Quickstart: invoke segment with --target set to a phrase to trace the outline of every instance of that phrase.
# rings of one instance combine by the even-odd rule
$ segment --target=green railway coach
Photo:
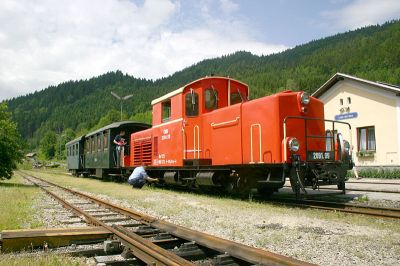
[[[84,137],[82,136],[67,143],[66,144],[66,149],[67,165],[68,169],[72,172],[73,175],[78,175],[78,174],[84,167],[83,146],[84,148]]]
[[[113,123],[88,134],[80,138],[67,143],[66,147],[71,146],[78,145],[78,154],[73,153],[69,154],[67,151],[67,157],[68,167],[73,174],[94,175],[103,178],[111,175],[115,176],[124,175],[127,167],[121,167],[129,157],[129,151],[130,135],[135,132],[143,130],[151,127],[151,125],[130,121],[122,121]],[[120,133],[120,131],[125,131],[125,135],[124,137],[127,144],[121,154],[117,153],[116,146],[113,141],[116,135]]]

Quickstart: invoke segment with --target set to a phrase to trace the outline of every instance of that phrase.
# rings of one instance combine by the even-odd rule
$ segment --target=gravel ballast
[[[359,215],[329,212],[320,210],[301,209],[276,206],[266,203],[253,202],[175,191],[157,189],[146,187],[141,190],[132,189],[127,185],[76,178],[56,177],[44,174],[42,176],[56,182],[96,196],[122,206],[180,225],[221,237],[316,264],[325,265],[400,265],[400,222],[395,220],[378,218]]]

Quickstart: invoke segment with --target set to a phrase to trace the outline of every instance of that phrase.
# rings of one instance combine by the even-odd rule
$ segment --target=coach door
[[[191,90],[185,95],[185,118],[183,123],[184,139],[184,159],[200,159],[202,156],[202,139],[201,120],[199,116],[199,95],[193,89],[189,89]]]

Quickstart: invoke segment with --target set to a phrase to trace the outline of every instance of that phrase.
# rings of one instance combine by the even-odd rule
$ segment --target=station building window
[[[342,104],[344,103],[342,97],[340,100],[340,105],[344,105]]]
[[[170,99],[162,103],[162,122],[166,122],[170,121],[171,117],[171,101]]]
[[[369,126],[371,127],[367,127],[357,128],[358,144],[358,151],[375,151],[376,149],[375,131],[375,127],[373,126]]]
[[[198,105],[199,99],[198,94],[192,91],[188,93],[187,93],[185,97],[185,106],[186,106],[185,110],[186,116],[193,117],[193,116],[197,116],[199,112],[199,103]]]
[[[205,108],[208,110],[214,110],[218,108],[218,93],[214,88],[210,88],[205,90]]]

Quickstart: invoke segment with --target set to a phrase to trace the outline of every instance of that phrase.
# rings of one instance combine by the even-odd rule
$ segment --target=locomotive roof
[[[233,79],[229,77],[213,76],[207,76],[202,78],[201,78],[191,82],[178,89],[175,90],[156,99],[154,99],[151,103],[151,105],[161,102],[174,96],[178,94],[183,93],[184,89],[190,85],[199,81],[207,79],[222,79],[231,80],[244,85],[247,86],[249,86],[248,85],[240,81]]]
[[[108,125],[90,133],[86,135],[86,137],[91,136],[100,132],[104,131],[108,129],[118,128],[125,125],[136,125],[140,127],[146,128],[150,128],[151,126],[145,123],[130,121],[119,121],[121,122],[116,122]]]

